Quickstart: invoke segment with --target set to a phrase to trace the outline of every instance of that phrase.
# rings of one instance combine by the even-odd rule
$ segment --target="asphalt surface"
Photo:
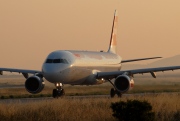
[[[6,104],[10,103],[8,104],[13,103],[29,103],[43,101],[58,100],[52,97],[43,97],[41,98],[26,98],[10,99],[0,99],[0,103],[8,103]],[[66,96],[62,97],[62,98],[69,99],[81,99],[96,98],[105,98],[110,99],[110,96],[108,95],[89,95],[87,96]],[[123,94],[123,97],[136,96],[140,96],[151,95],[164,94],[166,93],[138,93],[134,94]],[[116,95],[114,98],[118,98]],[[61,98],[57,98],[60,99],[61,99]],[[173,92],[172,94],[174,94]]]
[[[41,97],[39,98],[21,98],[15,99],[17,98],[13,99],[0,99],[0,103],[28,103],[35,102],[44,101],[57,100],[57,98],[49,97]],[[63,98],[68,99],[78,99],[93,98],[110,98],[110,96],[108,95],[90,95],[86,96],[65,96],[61,98],[58,98],[59,100]]]

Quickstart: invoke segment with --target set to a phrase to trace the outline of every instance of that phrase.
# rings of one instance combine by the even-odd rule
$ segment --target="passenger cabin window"
[[[47,58],[46,63],[63,63],[68,64],[68,61],[65,59],[48,59]]]

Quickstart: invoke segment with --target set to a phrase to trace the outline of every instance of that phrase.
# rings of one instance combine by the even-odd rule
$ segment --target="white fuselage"
[[[106,71],[115,71],[120,70],[121,66],[121,58],[119,55],[111,53],[105,52],[98,52],[80,51],[55,51],[51,53],[50,53],[44,63],[42,67],[43,76],[50,82],[53,83],[59,83],[77,85],[85,85],[100,84],[106,81],[103,79],[96,79],[96,73],[101,71],[105,72]]]

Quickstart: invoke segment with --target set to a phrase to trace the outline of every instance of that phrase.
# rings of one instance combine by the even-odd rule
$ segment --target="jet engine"
[[[41,77],[37,76],[32,76],[28,78],[25,82],[25,87],[28,92],[34,94],[38,93],[42,91],[45,85],[45,83],[43,79]]]
[[[125,75],[122,75],[118,76],[115,80],[114,84],[117,90],[118,91],[122,93],[124,93],[128,91],[133,88],[134,84],[134,81],[132,77]]]

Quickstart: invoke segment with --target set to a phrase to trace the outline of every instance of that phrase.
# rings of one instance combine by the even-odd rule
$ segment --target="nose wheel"
[[[53,89],[52,96],[55,98],[61,97],[65,95],[65,92],[63,88],[62,89],[63,85],[62,83],[57,83],[55,84],[56,88],[57,89]]]

